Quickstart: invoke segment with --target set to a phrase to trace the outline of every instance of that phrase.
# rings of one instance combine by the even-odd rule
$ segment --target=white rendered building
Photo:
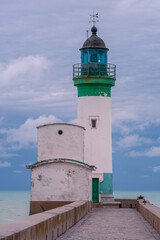
[[[35,213],[66,204],[66,203],[75,201],[80,200],[85,200],[92,201],[92,172],[96,168],[84,162],[84,127],[72,124],[62,123],[55,123],[53,124],[48,124],[37,127],[38,131],[38,162],[26,167],[31,170],[31,190],[30,213],[31,214]]]
[[[91,37],[87,39],[80,50],[81,52],[81,63],[73,65],[73,76],[74,84],[77,88],[78,92],[78,124],[86,128],[84,139],[84,160],[86,163],[95,165],[97,169],[96,173],[93,173],[93,202],[99,202],[99,192],[100,194],[100,201],[107,201],[107,199],[113,199],[112,172],[112,147],[111,124],[111,87],[114,86],[116,77],[116,66],[113,64],[109,64],[107,60],[107,54],[109,50],[102,39],[97,36],[97,29],[94,25],[91,29],[92,33]]]

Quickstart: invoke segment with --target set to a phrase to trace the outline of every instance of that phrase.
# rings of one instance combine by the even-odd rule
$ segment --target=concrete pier
[[[77,224],[60,237],[59,236],[58,240],[117,240],[160,240],[160,236],[151,226],[141,215],[136,209],[126,208],[121,208],[117,209],[111,208],[95,208],[84,218]]]
[[[156,240],[160,240],[160,209],[147,201],[141,196],[140,200],[132,199],[116,199],[116,201],[120,201],[119,208],[108,207],[101,205],[96,206],[96,208],[92,208],[92,202],[88,201],[79,201],[73,202],[64,206],[49,210],[36,214],[11,222],[4,224],[0,224],[0,240],[57,240],[55,239],[64,240]]]

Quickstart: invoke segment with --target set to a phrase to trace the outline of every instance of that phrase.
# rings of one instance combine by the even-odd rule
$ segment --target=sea
[[[0,224],[6,223],[18,219],[22,218],[29,215],[29,207],[30,195],[30,191],[0,191]],[[160,207],[160,191],[114,191],[114,197],[117,198],[136,198],[141,195],[145,197],[145,199],[150,201],[150,203],[151,203],[159,207]]]

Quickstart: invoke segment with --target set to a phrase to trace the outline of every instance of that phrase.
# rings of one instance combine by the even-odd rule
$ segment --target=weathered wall
[[[54,124],[49,124],[41,126],[38,127],[38,161],[39,161],[56,158],[65,158],[72,159],[84,162],[84,148],[83,150],[84,144],[84,128],[76,125],[63,123],[56,123]],[[61,132],[58,131],[63,131]]]
[[[0,225],[0,240],[47,240],[53,240],[60,236],[64,232],[75,224],[84,216],[90,211],[91,207],[91,203],[86,201],[78,201],[62,207],[55,209],[47,211],[43,213],[36,214],[28,217],[8,223]]]
[[[145,199],[140,199],[142,200],[137,200],[137,203],[136,208],[138,212],[140,212],[143,217],[151,224],[154,229],[155,227],[155,229],[160,235],[160,208],[158,207],[157,207],[149,202],[144,200]]]
[[[89,167],[80,165],[81,164],[64,161],[65,162],[53,162],[40,165],[31,169],[31,201],[67,201],[88,200],[92,200],[92,171]]]

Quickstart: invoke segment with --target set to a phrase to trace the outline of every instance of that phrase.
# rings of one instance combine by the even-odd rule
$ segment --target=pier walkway
[[[135,209],[123,208],[95,208],[81,220],[73,227],[60,237],[59,236],[58,240],[156,240],[160,240],[160,236],[142,216]]]

